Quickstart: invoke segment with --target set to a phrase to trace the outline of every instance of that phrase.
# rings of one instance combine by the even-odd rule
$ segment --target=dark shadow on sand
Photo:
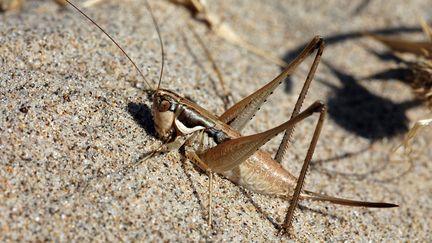
[[[156,137],[156,133],[153,122],[152,118],[151,109],[145,104],[140,103],[136,103],[130,102],[132,103],[128,103],[127,109],[130,114],[139,125],[149,134],[154,137]]]
[[[328,63],[324,62],[329,69],[340,82],[342,86],[338,87],[327,83],[326,84],[333,89],[333,95],[330,96],[327,102],[328,106],[328,112],[331,118],[339,125],[345,129],[357,135],[374,141],[379,139],[393,137],[397,135],[405,133],[408,129],[409,121],[405,113],[407,109],[420,105],[420,101],[414,100],[407,101],[400,103],[396,103],[386,98],[375,95],[359,84],[356,78],[340,70]]]
[[[338,43],[364,37],[364,33],[367,32],[371,34],[382,35],[388,35],[400,33],[407,33],[420,32],[423,30],[417,26],[398,26],[400,27],[383,28],[374,30],[364,31],[355,31],[344,33],[340,33],[333,35],[323,37],[326,45],[327,46],[338,44]],[[284,55],[283,60],[288,63],[295,59],[301,52],[305,48],[309,41],[296,47],[289,51]],[[386,53],[382,54],[378,53],[373,53],[378,57],[383,60],[398,60],[398,58],[390,53]],[[288,77],[285,81],[285,85],[284,89],[286,93],[291,93],[293,85],[292,79]]]
[[[327,46],[354,39],[363,38],[366,31],[371,34],[382,35],[388,35],[400,33],[407,33],[420,32],[423,30],[417,26],[400,26],[398,27],[394,27],[378,29],[374,30],[362,31],[356,31],[345,33],[341,33],[330,36],[324,36],[325,43]],[[302,44],[290,51],[285,54],[283,59],[287,62],[289,62],[299,55],[306,46],[309,42]]]
[[[383,71],[372,75],[368,77],[355,77],[338,69],[328,62],[322,61],[321,65],[328,67],[332,73],[339,81],[342,86],[329,84],[325,81],[321,81],[332,89],[333,93],[327,100],[329,116],[339,125],[348,131],[361,137],[369,139],[373,142],[385,138],[389,138],[407,132],[409,121],[405,113],[407,109],[420,105],[420,101],[415,100],[398,103],[370,92],[357,81],[362,80],[384,81],[395,80],[405,83],[409,83],[413,74],[406,68],[397,68]],[[347,41],[364,37],[365,31],[351,31],[353,32],[341,33],[330,36],[324,37],[326,45],[332,45]],[[382,35],[387,35],[399,33],[404,33],[421,32],[421,28],[414,26],[398,26],[400,27],[385,28],[366,31],[371,34]],[[378,53],[373,50],[369,49],[367,50],[383,61],[403,62],[398,57],[389,52]],[[303,50],[307,43],[304,43],[285,54],[284,60],[288,62],[292,60]],[[289,78],[285,83],[285,92],[291,93],[292,87],[292,82]],[[368,0],[363,3],[368,4]]]

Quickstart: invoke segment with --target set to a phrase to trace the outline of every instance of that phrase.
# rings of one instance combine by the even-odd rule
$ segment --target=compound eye
[[[159,112],[163,112],[168,111],[171,105],[171,103],[170,102],[166,100],[162,100],[159,104]]]

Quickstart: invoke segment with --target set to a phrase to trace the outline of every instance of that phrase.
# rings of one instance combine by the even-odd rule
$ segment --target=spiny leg
[[[193,162],[193,163],[199,167],[208,174],[209,180],[209,185],[208,183],[209,188],[208,201],[209,202],[208,207],[208,224],[209,228],[212,228],[212,207],[213,187],[213,173],[206,163],[200,159],[198,155],[191,149],[187,147],[186,146],[186,150],[185,154],[186,158]]]
[[[213,173],[211,170],[208,172],[209,180],[209,191],[208,198],[209,202],[208,217],[208,224],[211,229],[212,227],[212,205],[213,187]]]
[[[271,139],[288,128],[310,116],[314,113],[319,112],[322,108],[323,104],[320,102],[315,102],[296,116],[284,123],[278,126],[263,132],[252,135],[235,138],[224,141],[216,146],[212,147],[201,153],[199,153],[199,157],[213,172],[222,173],[232,169],[241,164],[251,156],[261,147]]]
[[[325,118],[326,114],[326,106],[321,103],[320,110],[320,114],[313,136],[308,150],[299,176],[297,182],[294,193],[292,197],[291,201],[285,220],[283,224],[283,228],[289,233],[289,229],[291,228],[292,222],[294,215],[294,211],[298,204],[300,197],[301,192],[304,182],[306,174],[316,146],[318,140],[320,135]]]
[[[313,62],[303,86],[296,103],[292,113],[291,118],[295,117],[299,113],[312,81],[321,58],[324,48],[324,42],[322,41],[319,45],[318,50]],[[274,159],[280,163],[283,161],[284,156],[285,156],[291,141],[292,134],[295,128],[295,126],[287,129],[284,135],[281,143]]]
[[[223,142],[198,154],[194,151],[196,151],[189,143],[193,143],[192,139],[188,141],[185,147],[186,151],[186,157],[193,162],[203,170],[210,174],[209,189],[210,196],[209,201],[209,213],[211,213],[212,183],[212,173],[217,172],[221,173],[232,169],[245,161],[263,145],[278,134],[284,131],[290,127],[317,112],[322,112],[324,105],[320,102],[315,102],[302,112],[286,122],[274,128],[258,134],[231,139]],[[197,138],[198,142],[200,139],[198,136]],[[211,215],[209,215],[209,219],[211,220]]]
[[[177,136],[174,141],[168,143],[164,143],[159,146],[158,148],[147,153],[145,157],[136,162],[135,164],[139,164],[144,162],[154,156],[160,154],[177,150],[185,144],[189,139],[193,139],[193,138],[192,134],[188,136]]]
[[[196,150],[197,149],[192,146],[196,143],[198,143],[198,151],[202,150],[204,146],[204,138],[205,134],[203,130],[197,131],[192,134],[190,138],[184,143],[185,147],[185,157],[196,165],[202,170],[207,173],[209,178],[208,191],[209,192],[208,197],[208,224],[209,228],[212,228],[212,208],[213,186],[213,172],[209,166],[197,155]]]
[[[249,120],[251,120],[254,115],[259,109],[266,100],[273,92],[283,81],[287,76],[291,75],[300,64],[319,47],[322,47],[322,43],[323,41],[321,37],[315,36],[311,41],[295,59],[275,78],[252,94],[248,96],[234,105],[222,114],[219,118],[221,121],[229,125],[241,133],[242,128],[246,125]]]

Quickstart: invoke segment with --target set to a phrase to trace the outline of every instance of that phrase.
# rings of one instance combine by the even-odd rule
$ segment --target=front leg
[[[191,138],[192,134],[191,135],[183,136],[177,136],[173,142],[162,144],[155,150],[153,150],[145,154],[145,157],[139,160],[136,164],[140,164],[154,156],[157,155],[169,152],[176,150],[178,150]]]
[[[208,225],[211,229],[212,227],[212,203],[213,189],[212,191],[213,185],[213,173],[206,163],[199,158],[199,157],[193,149],[192,147],[186,145],[185,150],[186,148],[185,154],[186,158],[193,162],[193,163],[199,167],[208,174],[209,178],[209,182],[208,187],[209,187],[208,192],[209,192],[208,197]]]
[[[158,153],[164,153],[176,150],[179,150],[191,137],[191,135],[186,135],[184,136],[177,136],[174,141],[173,141],[169,143],[163,144],[155,151]]]

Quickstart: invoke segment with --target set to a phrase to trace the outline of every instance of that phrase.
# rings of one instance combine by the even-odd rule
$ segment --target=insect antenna
[[[157,33],[160,45],[161,51],[161,55],[162,59],[161,66],[160,74],[158,84],[156,90],[159,90],[163,74],[164,69],[165,55],[163,42],[160,31],[159,26],[154,15],[151,7],[147,0],[144,1],[144,2],[147,9],[150,13],[151,17]]]
[[[132,64],[134,67],[138,72],[143,79],[149,89],[151,90],[151,86],[149,82],[146,78],[145,76],[137,65],[127,53],[110,34],[109,34],[99,25],[91,18],[80,9],[71,2],[68,0],[64,0],[68,3],[75,9],[91,22],[100,30],[116,45]],[[162,57],[164,57],[164,54],[162,41],[160,35],[158,26],[152,12],[149,4],[145,1],[147,9],[148,9],[152,17],[153,22],[157,31],[161,44],[162,52]],[[158,89],[160,84],[162,76],[163,70],[164,58],[162,58],[162,67],[160,76],[159,80]]]

